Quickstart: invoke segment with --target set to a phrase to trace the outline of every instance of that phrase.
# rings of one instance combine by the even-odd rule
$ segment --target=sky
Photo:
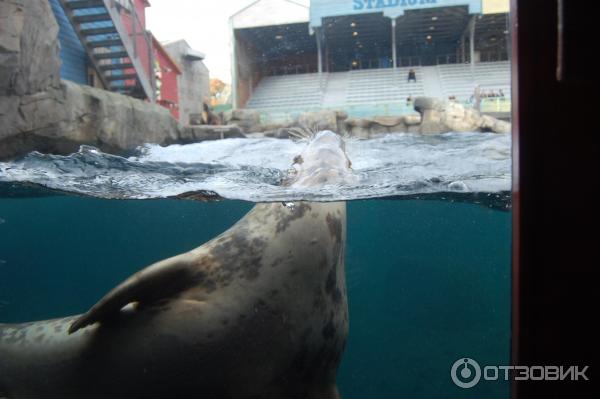
[[[216,1],[200,0],[150,0],[151,7],[146,8],[147,27],[160,42],[181,39],[185,39],[192,48],[204,53],[206,57],[204,63],[208,67],[211,78],[218,78],[227,83],[231,82],[230,72],[229,17],[256,0],[220,0]]]

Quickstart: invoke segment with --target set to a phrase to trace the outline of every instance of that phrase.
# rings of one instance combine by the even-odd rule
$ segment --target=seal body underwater
[[[331,399],[339,397],[335,381],[348,333],[348,314],[344,267],[346,224],[346,203],[295,202],[293,208],[277,203],[258,204],[229,230],[191,251],[156,263],[135,274],[114,289],[83,315],[25,324],[0,324],[0,398],[231,398],[300,398]],[[323,144],[326,152],[331,143],[319,141],[319,136],[329,140],[334,133],[317,134],[308,147]],[[297,178],[309,184],[301,165]],[[304,167],[311,165],[311,153],[303,157]],[[311,177],[322,181],[324,177],[317,173]]]

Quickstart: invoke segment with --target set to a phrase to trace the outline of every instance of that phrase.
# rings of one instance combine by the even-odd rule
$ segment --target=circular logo
[[[481,377],[481,369],[479,365],[475,360],[468,358],[461,358],[456,361],[453,365],[451,369],[451,377],[455,385],[462,388],[470,388],[476,385],[479,381]]]

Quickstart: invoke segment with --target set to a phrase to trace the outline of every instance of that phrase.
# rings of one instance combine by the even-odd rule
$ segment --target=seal
[[[302,398],[337,399],[336,376],[348,333],[348,314],[344,267],[346,227],[345,202],[295,202],[292,206],[279,203],[260,203],[228,230],[196,249],[158,262],[136,273],[111,291],[83,315],[23,324],[0,325],[0,398],[188,398]],[[343,148],[343,139],[331,132],[318,132],[297,159],[288,184],[308,185],[334,183],[350,176],[350,164]]]

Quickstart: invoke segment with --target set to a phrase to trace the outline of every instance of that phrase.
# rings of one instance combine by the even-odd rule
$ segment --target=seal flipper
[[[203,273],[193,273],[193,257],[188,253],[160,261],[134,274],[112,290],[99,301],[89,310],[71,324],[68,333],[71,334],[84,327],[111,317],[117,313],[128,304],[135,302],[142,304],[148,304],[169,296],[198,283],[198,279],[202,279]]]

